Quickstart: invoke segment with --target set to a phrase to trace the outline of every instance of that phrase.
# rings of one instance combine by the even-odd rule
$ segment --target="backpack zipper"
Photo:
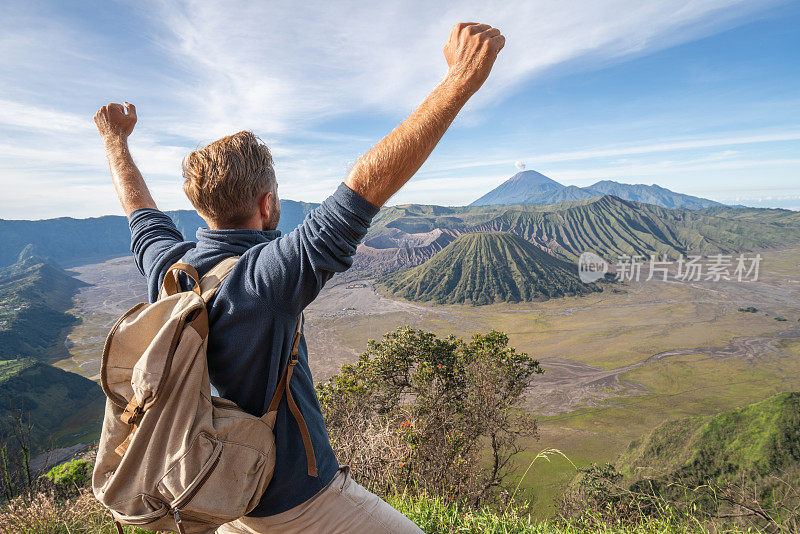
[[[178,529],[179,534],[185,534],[185,530],[179,513],[179,509],[177,508],[173,508],[172,512],[173,512],[175,522]]]
[[[222,445],[219,443],[217,448],[219,452],[210,465],[203,474],[201,478],[195,482],[194,487],[187,493],[180,496],[180,499],[176,501],[172,508],[171,512],[173,513],[174,518],[179,534],[185,534],[185,531],[180,514],[180,507],[189,502],[194,495],[198,492],[215,468],[218,463],[221,456]]]

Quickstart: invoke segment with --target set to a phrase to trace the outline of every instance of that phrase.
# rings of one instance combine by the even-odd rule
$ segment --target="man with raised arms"
[[[180,259],[194,267],[201,276],[225,257],[241,256],[209,305],[210,336],[207,354],[210,379],[218,395],[231,400],[256,417],[265,413],[287,361],[299,316],[333,275],[349,268],[357,247],[378,211],[419,169],[467,101],[484,83],[505,41],[499,30],[486,24],[460,23],[453,27],[443,51],[449,68],[445,77],[416,110],[356,163],[343,183],[294,230],[283,237],[277,229],[280,213],[277,184],[269,148],[250,132],[244,131],[221,139],[190,153],[183,162],[184,191],[208,227],[197,230],[197,241],[186,241],[168,216],[159,210],[129,152],[127,141],[138,118],[132,103],[103,105],[94,118],[106,150],[116,191],[129,221],[136,264],[147,280],[150,300],[155,302],[167,268]],[[339,466],[328,439],[309,367],[305,339],[301,337],[297,364],[289,387],[308,427],[303,433],[282,399],[275,424],[277,462],[273,478],[259,504],[247,516],[219,528],[218,533],[400,533],[421,532],[410,520],[351,479],[348,467]]]

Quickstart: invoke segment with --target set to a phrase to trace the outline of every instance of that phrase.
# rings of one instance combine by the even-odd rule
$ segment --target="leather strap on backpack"
[[[144,412],[141,406],[140,407],[135,395],[133,395],[120,418],[122,422],[130,426],[129,432],[125,440],[115,448],[115,453],[122,457],[127,450]]]
[[[307,458],[308,476],[317,477],[317,469],[314,451],[307,425],[299,408],[296,404],[291,393],[289,386],[294,367],[298,362],[297,356],[300,339],[302,334],[303,318],[302,313],[297,322],[289,360],[278,382],[277,389],[271,400],[267,413],[277,410],[281,399],[285,393],[288,406],[298,425],[302,438]],[[232,256],[221,261],[205,274],[196,287],[200,287],[203,300],[208,303],[232,269],[240,256]]]
[[[194,286],[192,290],[199,295],[201,295],[200,284],[200,278],[198,273],[194,267],[186,263],[180,262],[176,262],[170,266],[164,276],[161,289],[159,293],[159,298],[173,295],[181,291],[177,278],[178,272],[182,271],[188,275],[194,282]]]
[[[298,362],[298,351],[299,343],[302,331],[303,320],[303,316],[301,313],[297,324],[289,360],[278,382],[277,388],[274,394],[267,411],[269,413],[277,410],[281,399],[285,393],[288,406],[298,425],[302,438],[307,459],[308,476],[317,477],[317,469],[315,455],[309,432],[305,421],[299,408],[296,404],[294,400],[289,386],[294,367]]]

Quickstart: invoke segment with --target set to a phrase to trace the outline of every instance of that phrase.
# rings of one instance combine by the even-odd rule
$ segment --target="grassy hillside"
[[[70,444],[97,438],[104,404],[104,394],[97,384],[76,374],[63,371],[36,360],[51,360],[64,355],[63,337],[64,329],[72,325],[77,319],[63,311],[70,307],[74,292],[82,283],[63,270],[38,257],[30,255],[32,247],[26,247],[18,261],[0,271],[0,428],[7,441],[12,440],[8,425],[13,417],[21,411],[33,424],[31,432],[31,443],[34,453],[52,445]]]
[[[752,481],[786,472],[800,474],[800,392],[778,394],[763,401],[708,417],[693,417],[665,423],[631,445],[618,461],[619,470],[631,481],[647,480],[657,486],[665,486],[670,481],[680,481],[692,487],[710,482],[720,482],[743,473]]]
[[[800,223],[800,212],[786,209],[774,208],[760,208],[742,207],[716,206],[699,210],[699,212],[708,215],[717,216],[725,218],[774,224],[782,226],[792,226],[797,227]]]
[[[2,435],[13,445],[8,421],[20,411],[34,424],[31,433],[31,448],[34,453],[44,450],[52,445],[61,446],[98,439],[105,401],[105,396],[98,384],[85,378],[30,359],[0,361],[0,426],[3,430]]]
[[[410,300],[431,301],[438,303],[470,303],[478,305],[500,302],[516,302],[592,292],[593,288],[580,282],[574,266],[553,257],[527,241],[513,234],[477,233],[459,237],[425,263],[412,269],[385,278],[383,282],[392,293]]]
[[[36,256],[29,255],[32,247],[26,247],[17,263],[0,270],[0,360],[23,358],[52,359],[64,355],[62,334],[64,329],[75,323],[77,319],[63,311],[70,307],[73,294],[83,283],[71,276],[63,270]]]

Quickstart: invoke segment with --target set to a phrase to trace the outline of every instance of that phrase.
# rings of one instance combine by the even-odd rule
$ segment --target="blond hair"
[[[250,131],[242,131],[235,134],[224,137],[190,153],[183,161],[184,192],[200,215],[221,224],[234,225],[244,222],[253,215],[256,201],[267,192],[274,191],[276,182],[271,153],[266,145]]]

